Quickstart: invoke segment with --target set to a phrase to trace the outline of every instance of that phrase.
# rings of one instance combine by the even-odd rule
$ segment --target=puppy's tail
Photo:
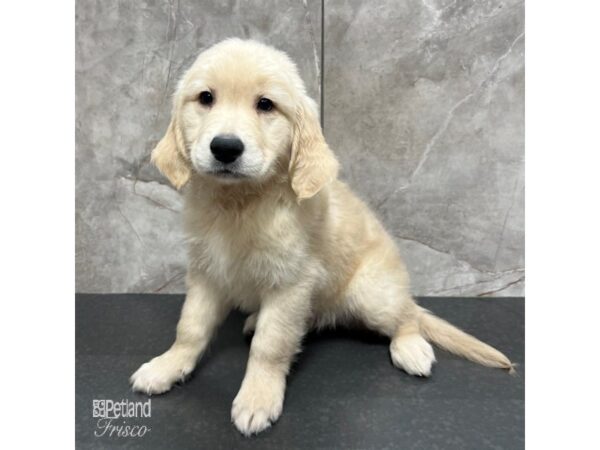
[[[466,333],[444,320],[437,317],[424,308],[420,308],[421,312],[419,319],[420,330],[424,338],[452,353],[456,354],[474,362],[490,367],[506,369],[510,373],[514,373],[514,366],[508,358],[499,351],[487,344]]]

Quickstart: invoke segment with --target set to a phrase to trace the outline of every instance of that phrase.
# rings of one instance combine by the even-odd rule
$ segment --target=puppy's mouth
[[[238,179],[247,178],[248,176],[242,173],[228,169],[219,169],[215,170],[212,170],[207,173],[212,176],[217,178],[228,179]]]

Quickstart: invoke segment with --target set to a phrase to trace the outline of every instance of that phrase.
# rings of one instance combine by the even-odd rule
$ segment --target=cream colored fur
[[[252,41],[229,39],[203,52],[184,76],[175,94],[172,120],[166,134],[152,153],[152,160],[177,188],[185,187],[185,224],[189,242],[188,291],[172,348],[143,365],[130,377],[134,388],[152,395],[165,392],[191,372],[215,331],[233,307],[251,314],[243,328],[246,334],[254,331],[245,378],[233,403],[231,418],[237,428],[246,435],[260,432],[275,422],[282,412],[287,374],[305,333],[313,328],[358,322],[389,337],[392,363],[412,375],[429,376],[435,359],[430,342],[486,366],[512,369],[511,362],[501,353],[418,307],[410,294],[408,274],[394,242],[368,208],[337,177],[338,164],[322,135],[315,103],[307,95],[296,68],[284,53]],[[208,145],[214,136],[225,133],[236,134],[247,147],[238,164],[242,179],[222,178],[211,173],[213,161]],[[271,99],[276,107],[270,112],[257,111],[256,103],[261,96]],[[209,89],[216,97],[213,106],[200,105],[198,94]]]

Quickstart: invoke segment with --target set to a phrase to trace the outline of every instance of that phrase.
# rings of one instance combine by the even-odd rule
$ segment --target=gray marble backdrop
[[[410,270],[415,294],[461,296],[524,295],[524,13],[522,0],[398,0],[392,1],[292,0],[245,1],[151,0],[142,1],[78,0],[76,6],[76,284],[77,292],[183,292],[186,257],[180,220],[181,197],[149,163],[149,154],[168,124],[171,98],[177,80],[200,51],[226,37],[237,36],[261,40],[286,50],[296,62],[312,96],[323,103],[325,136],[342,162],[342,176],[374,209],[398,242]]]

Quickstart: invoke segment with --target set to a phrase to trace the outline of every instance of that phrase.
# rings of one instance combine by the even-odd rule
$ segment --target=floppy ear
[[[191,173],[189,160],[185,152],[185,145],[181,131],[177,123],[174,115],[165,134],[151,153],[151,160],[165,177],[166,176],[176,189],[181,189],[187,182]]]
[[[310,198],[317,194],[325,185],[336,178],[339,164],[335,156],[326,143],[318,119],[316,103],[311,99],[305,96],[296,111],[295,123],[289,172],[291,180],[291,185],[299,200]]]

